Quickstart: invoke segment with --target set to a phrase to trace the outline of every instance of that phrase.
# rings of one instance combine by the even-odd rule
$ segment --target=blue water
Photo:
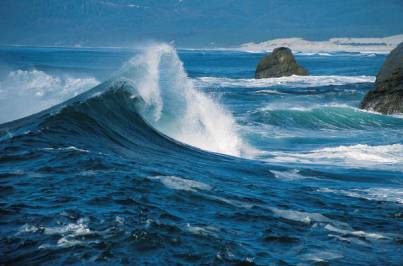
[[[255,66],[263,55],[228,51],[204,51],[176,50],[166,45],[155,45],[143,50],[121,49],[89,49],[6,47],[0,49],[0,223],[0,265],[114,264],[157,265],[403,265],[403,119],[401,115],[389,116],[356,109],[367,91],[373,88],[375,76],[384,60],[384,55],[347,54],[315,55],[296,54],[297,60],[310,71],[311,76],[260,80],[253,80]]]

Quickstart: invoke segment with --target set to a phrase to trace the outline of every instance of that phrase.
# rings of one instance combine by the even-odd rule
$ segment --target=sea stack
[[[403,113],[403,41],[386,57],[385,61],[376,77],[375,85],[375,89],[369,92],[365,97],[361,103],[360,108],[379,112],[384,114]]]
[[[255,76],[256,79],[278,77],[296,75],[304,76],[309,74],[308,71],[297,63],[290,49],[285,47],[281,47],[274,49],[272,53],[266,56],[261,60],[257,66]]]

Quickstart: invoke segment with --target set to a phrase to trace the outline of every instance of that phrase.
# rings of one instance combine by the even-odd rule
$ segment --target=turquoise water
[[[376,74],[384,59],[384,55],[339,53],[323,55],[296,55],[298,61],[310,71],[311,76],[253,80],[255,65],[263,55],[228,51],[204,51],[176,50],[167,45],[155,45],[143,50],[117,49],[89,49],[2,47],[0,53],[0,262],[6,265],[33,264],[56,265],[60,264],[223,265],[402,265],[403,155],[403,118],[358,110],[357,106],[368,90],[372,89]]]

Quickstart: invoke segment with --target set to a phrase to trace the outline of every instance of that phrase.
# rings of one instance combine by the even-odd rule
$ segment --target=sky
[[[310,40],[324,40],[334,37],[383,37],[403,33],[403,0],[228,0],[76,0],[0,0],[0,45],[99,46],[132,46],[143,42],[154,41],[174,42],[177,47],[232,47],[247,42],[260,42],[277,38],[299,37]]]

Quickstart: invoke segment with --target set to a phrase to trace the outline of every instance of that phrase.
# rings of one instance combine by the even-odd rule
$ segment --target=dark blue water
[[[356,108],[367,91],[373,88],[374,77],[384,59],[384,55],[338,54],[329,55],[297,55],[297,60],[309,70],[312,76],[257,80],[252,79],[255,67],[262,55],[227,51],[177,51],[166,45],[155,45],[144,50],[114,49],[21,48],[5,47],[0,49],[0,241],[0,265],[110,264],[137,265],[403,265],[403,118],[362,111]]]

